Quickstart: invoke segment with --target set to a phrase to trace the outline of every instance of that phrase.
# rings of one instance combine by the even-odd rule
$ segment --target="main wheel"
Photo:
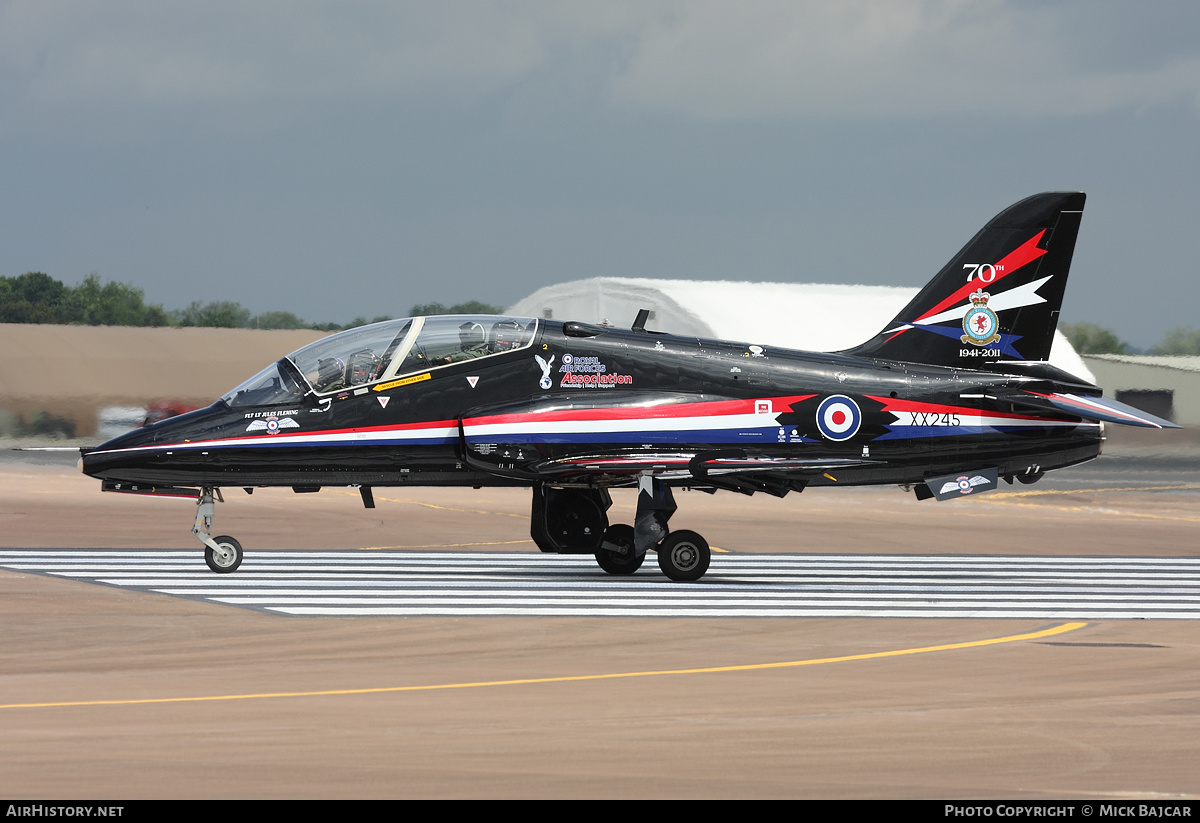
[[[698,534],[691,531],[684,530],[670,533],[657,547],[658,561],[661,570],[671,580],[683,582],[699,580],[708,569],[711,561],[711,550],[706,541]]]
[[[211,547],[205,546],[205,562],[212,571],[219,574],[226,574],[231,573],[239,567],[243,559],[243,550],[240,544],[234,538],[227,536],[217,536],[213,541],[222,549],[221,553],[216,552]]]
[[[627,549],[627,554],[620,554],[602,548],[594,554],[598,565],[607,573],[615,575],[631,575],[639,569],[644,561],[645,555],[637,555],[634,550],[634,530],[632,526],[620,524],[610,526],[604,533],[604,542],[614,543]]]

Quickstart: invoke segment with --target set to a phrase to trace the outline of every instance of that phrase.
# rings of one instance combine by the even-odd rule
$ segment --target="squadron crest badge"
[[[994,311],[987,306],[991,295],[980,289],[968,296],[972,304],[963,319],[963,329],[965,333],[961,338],[961,342],[977,346],[986,346],[1000,339],[998,318]]]

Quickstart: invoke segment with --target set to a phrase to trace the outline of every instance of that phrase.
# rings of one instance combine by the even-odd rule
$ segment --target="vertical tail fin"
[[[996,216],[934,277],[885,329],[865,344],[842,353],[863,357],[976,368],[988,362],[1008,360],[1047,360],[1053,339],[1085,201],[1084,193],[1055,192],[1034,195],[1011,206]]]

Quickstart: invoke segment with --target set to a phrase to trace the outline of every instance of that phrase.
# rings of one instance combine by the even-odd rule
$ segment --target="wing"
[[[858,458],[798,457],[805,447],[798,441],[784,446],[778,417],[812,395],[735,399],[688,393],[640,393],[636,395],[623,394],[621,400],[551,398],[472,410],[460,420],[464,461],[474,469],[515,478],[595,485],[626,485],[643,473],[694,485],[780,493],[804,486],[807,476],[818,476],[833,469],[881,462]]]
[[[771,472],[793,474],[813,473],[818,474],[834,469],[881,462],[861,459],[814,458],[810,459],[748,454],[744,452],[715,452],[696,451],[669,454],[581,455],[541,461],[535,464],[535,470],[540,476],[558,478],[609,475],[633,475],[649,472],[665,479],[688,479],[704,480],[729,475]]]

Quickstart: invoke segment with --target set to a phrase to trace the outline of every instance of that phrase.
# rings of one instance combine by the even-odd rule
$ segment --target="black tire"
[[[659,566],[663,573],[673,581],[684,582],[696,581],[702,577],[708,569],[711,561],[711,550],[706,541],[698,534],[691,531],[684,530],[670,533],[659,545],[657,549]]]
[[[623,546],[628,549],[628,553],[623,555],[602,548],[594,554],[598,564],[605,572],[615,575],[632,575],[641,567],[645,558],[644,554],[639,555],[634,552],[634,530],[632,526],[621,524],[609,526],[604,535],[604,541]]]
[[[234,572],[240,565],[243,559],[243,550],[240,544],[234,538],[227,536],[219,536],[213,539],[221,547],[232,550],[233,554],[232,562],[224,561],[211,547],[205,546],[205,562],[212,571],[218,574],[228,574]]]

